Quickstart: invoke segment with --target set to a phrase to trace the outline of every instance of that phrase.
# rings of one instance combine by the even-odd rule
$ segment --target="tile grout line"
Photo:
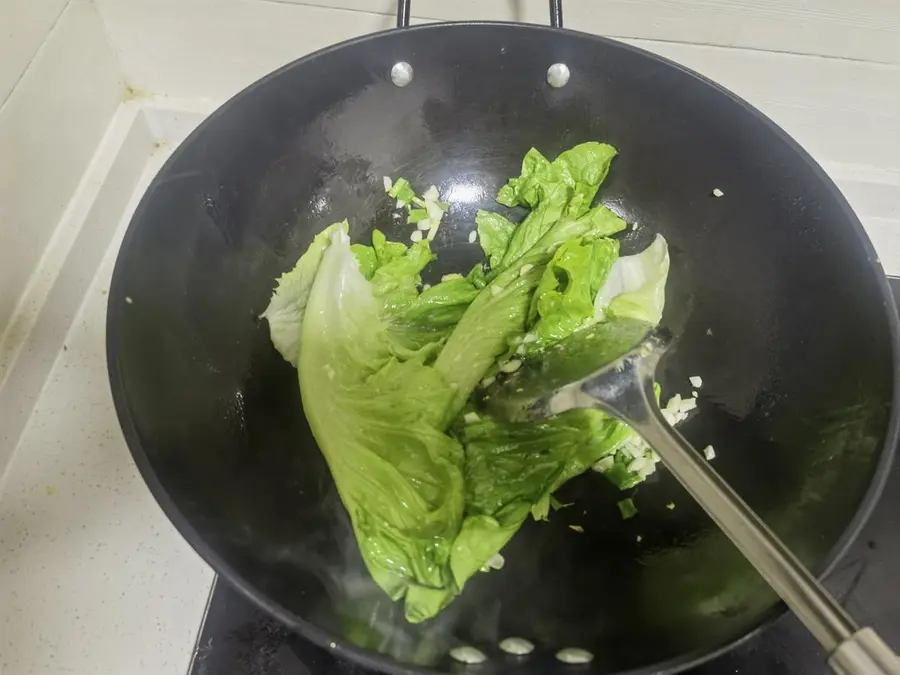
[[[71,4],[73,0],[67,0],[53,21],[36,50],[32,53],[27,65],[18,76],[13,83],[6,97],[0,103],[0,113],[2,113],[7,104],[12,97],[21,82],[34,66],[48,42],[50,37],[56,30],[63,16]]]

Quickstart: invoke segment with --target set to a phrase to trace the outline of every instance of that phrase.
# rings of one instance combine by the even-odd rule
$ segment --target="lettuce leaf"
[[[350,517],[363,558],[375,582],[394,600],[403,600],[408,621],[419,622],[435,616],[516,532],[526,517],[547,518],[555,489],[600,461],[609,480],[624,487],[644,479],[633,460],[647,449],[627,426],[597,411],[573,411],[538,424],[507,423],[484,416],[469,425],[461,414],[480,380],[497,369],[497,358],[522,349],[539,350],[592,323],[660,319],[669,257],[663,240],[638,256],[618,257],[618,243],[606,237],[625,228],[625,222],[603,206],[590,207],[617,151],[604,143],[584,143],[550,161],[534,149],[525,156],[520,177],[511,179],[497,197],[501,203],[531,209],[521,224],[482,210],[475,219],[489,267],[477,265],[465,276],[454,275],[431,287],[422,287],[422,271],[435,258],[427,239],[407,246],[374,231],[371,246],[349,243],[347,222],[337,223],[317,236],[294,270],[282,276],[264,317],[269,320],[273,344],[298,369],[304,411]],[[391,188],[391,197],[421,206],[409,183],[400,178]]]
[[[333,231],[311,288],[305,310],[299,364],[300,389],[307,419],[333,476],[341,499],[349,514],[362,555],[374,580],[393,599],[406,598],[406,616],[412,623],[435,615],[456,593],[448,562],[463,516],[463,452],[458,442],[443,433],[440,423],[454,393],[439,371],[424,364],[421,356],[408,357],[392,343],[373,284],[365,279],[343,229]]]
[[[562,154],[553,162],[549,162],[535,149],[530,150],[524,159],[520,177],[512,179],[503,187],[498,195],[498,201],[509,206],[521,205],[531,207],[531,212],[513,233],[502,261],[502,266],[508,266],[532,249],[541,239],[564,215],[575,221],[587,213],[600,185],[607,175],[612,160],[616,154],[615,148],[606,144],[590,142],[578,145]]]
[[[566,183],[559,183],[565,188],[564,192],[536,189],[536,207],[532,214],[542,209],[545,215],[555,208],[558,212],[557,219],[545,227],[545,222],[529,221],[530,215],[517,228],[499,267],[491,270],[492,277],[484,291],[477,296],[468,307],[437,358],[435,365],[456,389],[456,398],[445,421],[448,425],[465,404],[466,400],[497,358],[508,350],[511,339],[524,333],[532,294],[557,248],[571,240],[591,241],[625,229],[625,222],[602,205],[582,211],[579,216],[573,215],[578,209],[564,215],[568,202],[545,208],[544,195],[549,192],[551,200],[557,200],[559,194],[574,195]],[[507,263],[519,232],[528,227],[538,227],[542,232],[530,248]],[[581,194],[595,194],[597,186],[581,189]],[[605,171],[597,171],[592,175],[605,177]],[[533,239],[528,236],[521,241]]]
[[[333,234],[338,231],[348,232],[350,224],[345,220],[330,226],[318,234],[293,269],[280,277],[275,291],[266,310],[260,316],[269,322],[271,340],[283,358],[294,366],[298,366],[302,324],[311,289],[322,258]]]
[[[538,423],[519,423],[495,420],[483,414],[476,424],[464,426],[458,435],[465,448],[466,526],[458,538],[450,561],[457,581],[464,570],[477,569],[491,543],[505,545],[530,512],[535,519],[547,519],[553,493],[567,481],[594,467],[619,489],[628,489],[643,481],[655,469],[658,457],[629,426],[597,410],[574,410]],[[531,302],[529,342],[519,335],[519,339],[533,354],[597,321],[605,321],[603,333],[616,334],[616,324],[626,325],[635,322],[657,324],[662,313],[669,258],[665,240],[660,236],[646,250],[634,256],[618,257],[618,243],[610,239],[569,240],[558,248],[543,273]],[[458,561],[459,550],[465,547],[470,565],[466,568]],[[595,313],[594,296],[604,303],[604,312]],[[601,351],[608,345],[597,343],[595,349]]]
[[[499,265],[506,251],[516,225],[501,215],[490,211],[479,210],[475,218],[480,244],[489,261],[490,266],[494,268]]]
[[[372,291],[380,303],[380,314],[387,320],[389,334],[400,345],[414,351],[442,341],[447,337],[465,310],[478,294],[479,288],[475,279],[455,277],[420,291],[422,285],[421,272],[435,258],[426,239],[408,246],[402,243],[388,241],[383,233],[376,229],[372,236],[372,246],[355,244],[350,247],[359,264],[360,273],[372,284]]]
[[[532,299],[529,320],[534,324],[528,331],[535,339],[528,343],[530,352],[568,337],[576,330],[590,324],[595,316],[594,301],[597,291],[604,283],[618,256],[619,243],[614,240],[603,238],[589,243],[573,240],[564,243],[556,252],[545,270]]]
[[[639,319],[656,325],[661,319],[665,301],[665,290],[670,264],[667,241],[661,235],[657,235],[652,244],[639,254],[623,257],[617,260],[610,271],[607,279],[596,296],[594,306],[598,318],[604,316]]]
[[[610,454],[630,430],[625,424],[598,411],[574,410],[541,422],[514,423],[498,421],[486,416],[473,424],[464,425],[457,431],[465,449],[465,521],[451,553],[451,567],[456,584],[460,587],[507,543],[530,514],[537,520],[546,520],[550,511],[552,494],[568,480],[585,472],[597,461]]]

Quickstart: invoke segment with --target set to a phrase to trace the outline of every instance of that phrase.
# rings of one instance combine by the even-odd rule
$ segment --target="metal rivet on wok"
[[[570,76],[570,71],[566,64],[562,63],[555,63],[548,68],[547,75],[547,81],[553,88],[560,88],[564,86],[568,83]]]
[[[403,87],[407,86],[413,80],[414,71],[412,67],[409,63],[401,61],[395,64],[394,65],[391,70],[391,77],[392,81],[396,86]]]

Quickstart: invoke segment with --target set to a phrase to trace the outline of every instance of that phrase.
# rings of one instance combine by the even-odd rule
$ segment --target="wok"
[[[528,522],[505,549],[506,568],[476,577],[437,619],[413,627],[368,577],[332,479],[304,419],[296,372],[275,352],[260,316],[277,276],[292,267],[319,230],[348,217],[353,240],[367,242],[376,225],[394,239],[409,237],[382,188],[382,175],[405,176],[418,186],[436,185],[452,205],[434,243],[439,261],[427,270],[426,282],[472,266],[482,254],[468,239],[477,208],[500,209],[492,198],[532,145],[551,157],[580,141],[606,140],[621,151],[597,199],[641,228],[623,238],[623,253],[639,250],[658,231],[670,242],[672,264],[664,323],[678,339],[659,372],[665,393],[689,392],[688,376],[703,376],[699,413],[681,429],[694,446],[716,445],[716,468],[807,565],[823,574],[850,543],[878,497],[897,437],[897,318],[881,266],[855,215],[827,176],[793,140],[746,102],[689,70],[633,47],[561,28],[560,4],[553,2],[554,27],[474,22],[406,27],[329,47],[266,76],[223,105],[179,147],[149,187],[131,222],[117,261],[109,299],[107,335],[111,388],[126,440],[150,489],[181,533],[223,578],[300,634],[364,665],[395,673],[450,670],[449,648],[476,644],[491,656],[482,670],[513,673],[569,671],[552,654],[569,645],[593,652],[590,672],[678,671],[721,653],[784,611],[764,583],[672,478],[664,473],[639,488],[641,515],[622,522],[614,505],[623,496],[593,472],[564,487],[560,501],[576,503],[542,523]],[[508,635],[529,638],[539,647],[528,659],[503,657],[495,644]],[[548,66],[565,63],[572,77],[562,88],[547,85]],[[412,82],[397,87],[390,74],[399,61],[413,66]],[[408,3],[400,2],[399,24],[408,26]]]

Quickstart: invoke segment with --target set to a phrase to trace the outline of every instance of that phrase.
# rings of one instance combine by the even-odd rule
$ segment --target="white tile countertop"
[[[107,295],[118,246],[139,197],[172,147],[143,145],[143,168],[126,209],[110,222],[112,238],[88,282],[85,293],[28,420],[0,490],[0,671],[3,675],[31,673],[185,673],[214,575],[165,518],[140,476],[122,436],[114,410],[106,372],[105,325]],[[43,341],[53,342],[52,330],[42,332],[39,326],[23,349],[39,352]],[[92,245],[102,243],[96,224],[82,223],[81,234],[89,233]],[[63,270],[65,284],[77,283],[75,277],[86,269]],[[93,218],[102,218],[103,199],[94,199]]]
[[[119,428],[108,387],[105,354],[106,296],[118,246],[142,191],[179,141],[220,102],[251,81],[296,56],[337,41],[390,26],[392,2],[360,0],[272,1],[266,0],[216,0],[214,17],[210,0],[54,0],[10,18],[10,3],[0,5],[0,26],[20,25],[7,43],[0,29],[0,277],[9,291],[0,301],[0,674],[181,675],[187,672],[213,575],[165,517],[137,472]],[[790,13],[773,0],[727,0],[725,13],[748,17],[744,32],[723,31],[702,0],[615,0],[617,36],[705,73],[750,101],[784,127],[822,163],[859,214],[889,274],[900,274],[900,48],[892,48],[900,23],[900,4],[869,0],[852,13],[836,0],[799,3]],[[503,3],[496,17],[474,0],[455,3],[415,0],[419,20],[457,18],[543,20],[536,3]],[[801,26],[797,54],[789,53],[784,39],[793,20],[821,24],[828,35],[846,33],[848,52],[839,55]],[[584,2],[571,0],[571,20],[589,22]],[[65,109],[68,117],[56,121],[47,109]],[[44,134],[32,134],[34,119],[49,128]],[[60,88],[59,82],[91,83]],[[640,12],[656,13],[652,22]],[[773,32],[766,21],[783,27]]]

